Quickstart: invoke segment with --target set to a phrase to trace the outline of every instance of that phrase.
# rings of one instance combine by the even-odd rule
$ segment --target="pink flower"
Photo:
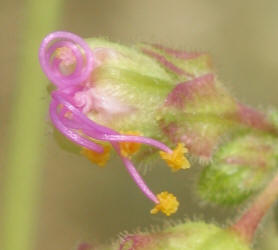
[[[156,195],[150,190],[130,160],[132,154],[139,150],[138,144],[146,144],[155,147],[161,151],[161,155],[175,171],[182,168],[188,168],[189,164],[184,155],[186,151],[183,144],[179,144],[176,150],[172,150],[162,143],[156,140],[142,136],[136,132],[121,133],[110,128],[102,125],[87,117],[86,113],[93,109],[99,112],[105,112],[111,115],[121,113],[128,113],[130,109],[116,100],[104,94],[98,96],[98,90],[94,88],[94,83],[91,78],[91,74],[97,66],[99,66],[105,58],[104,51],[99,49],[91,50],[87,43],[79,37],[69,32],[58,31],[50,34],[44,39],[41,45],[39,53],[39,58],[42,69],[48,78],[57,88],[52,94],[52,100],[50,106],[50,116],[53,123],[60,132],[64,134],[67,138],[83,147],[83,154],[88,157],[91,161],[100,165],[104,165],[108,159],[110,147],[107,145],[111,145],[121,158],[129,173],[137,185],[148,198],[156,204],[156,208],[151,212],[154,213],[161,211],[168,215],[177,211],[178,203],[173,195],[166,192]],[[112,56],[110,51],[108,56]]]

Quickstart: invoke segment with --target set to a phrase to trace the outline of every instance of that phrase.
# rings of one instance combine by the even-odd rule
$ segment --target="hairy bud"
[[[154,233],[140,233],[127,235],[113,244],[112,246],[108,246],[100,247],[99,250],[119,249],[120,250],[167,250],[198,250],[202,249],[209,250],[250,250],[248,244],[241,239],[239,235],[231,231],[222,229],[219,227],[212,224],[207,224],[203,222],[188,222],[190,223],[180,224],[176,226],[168,228],[160,232]]]
[[[229,142],[223,145],[219,151],[215,154],[213,162],[209,166],[204,169],[200,179],[198,189],[202,197],[211,201],[222,204],[237,204],[249,197],[252,194],[261,189],[267,181],[272,176],[273,172],[277,166],[278,160],[278,150],[277,146],[278,140],[269,135],[258,132],[256,133],[251,133],[241,134]]]
[[[242,201],[262,186],[276,164],[276,150],[274,146],[278,133],[277,118],[275,114],[267,116],[239,102],[233,98],[217,78],[212,69],[209,56],[203,53],[185,52],[166,48],[160,45],[142,44],[132,47],[124,46],[101,39],[94,38],[85,40],[69,32],[58,31],[50,34],[43,40],[38,54],[42,68],[48,78],[57,88],[52,94],[52,100],[50,106],[50,116],[56,128],[68,138],[82,147],[81,151],[91,162],[104,167],[113,149],[119,155],[131,176],[140,189],[155,204],[152,214],[162,210],[167,216],[177,211],[179,203],[175,196],[165,190],[155,196],[148,187],[130,160],[145,161],[162,158],[174,172],[189,168],[190,164],[184,154],[188,154],[206,164],[210,164],[203,172],[199,188],[203,198],[220,203],[232,204]],[[167,194],[166,198],[161,199],[162,194]],[[254,143],[253,148],[249,148],[250,143]]]

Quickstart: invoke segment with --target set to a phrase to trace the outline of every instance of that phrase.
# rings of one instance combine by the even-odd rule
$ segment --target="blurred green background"
[[[102,36],[121,43],[130,44],[142,41],[164,44],[171,47],[193,51],[204,51],[210,53],[216,72],[223,83],[242,101],[258,108],[278,107],[278,99],[276,95],[278,90],[278,1],[272,0],[221,1],[165,0],[118,1],[106,0],[61,1],[57,19],[48,3],[41,1],[2,0],[0,11],[0,81],[0,194],[1,232],[3,231],[7,210],[4,205],[9,195],[18,200],[17,209],[24,212],[26,208],[25,200],[20,201],[12,191],[7,191],[9,184],[16,185],[16,178],[10,182],[9,159],[13,152],[13,145],[25,147],[32,136],[32,127],[25,133],[23,121],[14,119],[16,110],[28,113],[28,105],[21,104],[19,110],[16,106],[22,90],[27,91],[41,109],[42,119],[37,147],[39,155],[34,175],[32,207],[33,219],[24,223],[35,225],[28,229],[31,235],[30,240],[36,250],[64,250],[73,249],[80,242],[107,242],[124,230],[144,229],[152,225],[162,225],[165,220],[164,215],[152,216],[148,212],[153,206],[139,191],[118,159],[114,157],[105,169],[100,169],[76,153],[73,146],[54,130],[47,115],[47,106],[50,100],[47,85],[41,72],[36,58],[39,42],[49,32],[55,30],[67,30],[86,38]],[[181,201],[179,212],[171,219],[204,219],[209,222],[217,222],[222,225],[232,218],[239,209],[221,208],[201,203],[193,190],[200,167],[195,165],[188,171],[174,175],[164,166],[153,166],[144,178],[156,193],[165,190],[175,193]],[[258,249],[273,250],[278,248],[277,234],[270,215],[256,245]],[[17,127],[23,136],[18,144],[13,136]],[[42,91],[33,92],[33,84],[42,86]],[[29,42],[33,47],[24,46]],[[32,5],[37,5],[37,9],[32,9]],[[21,146],[22,140],[28,142]],[[27,65],[31,61],[31,67]]]

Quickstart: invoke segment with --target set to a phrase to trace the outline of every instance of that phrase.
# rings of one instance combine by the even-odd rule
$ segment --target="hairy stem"
[[[21,29],[23,30],[22,37],[22,43],[20,46],[20,53],[18,68],[19,70],[16,78],[17,82],[14,97],[14,104],[11,117],[10,140],[5,167],[6,173],[3,194],[3,220],[2,218],[3,231],[1,243],[2,245],[1,249],[10,250],[30,250],[34,248],[34,241],[37,212],[37,202],[39,195],[40,185],[39,187],[40,167],[42,160],[44,134],[44,128],[47,106],[47,102],[42,100],[42,96],[46,89],[47,81],[40,70],[37,55],[40,42],[44,36],[55,28],[58,16],[60,12],[62,0],[34,1],[28,0],[25,6],[25,23]]]
[[[275,176],[262,192],[259,195],[251,205],[236,222],[231,228],[233,230],[237,232],[248,242],[252,242],[254,235],[259,224],[268,211],[269,209],[278,198],[278,172]]]

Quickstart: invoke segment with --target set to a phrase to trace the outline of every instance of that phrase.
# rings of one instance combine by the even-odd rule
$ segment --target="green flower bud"
[[[140,44],[132,48],[109,42],[102,39],[89,39],[88,42],[94,53],[96,60],[96,67],[92,74],[93,90],[88,91],[94,105],[88,109],[87,115],[93,120],[119,131],[138,131],[141,135],[157,139],[172,148],[178,143],[183,143],[188,150],[189,154],[198,158],[203,163],[209,164],[202,173],[199,184],[199,191],[202,198],[221,204],[237,204],[243,201],[262,187],[271,174],[276,164],[276,151],[274,146],[276,142],[277,126],[275,128],[275,112],[269,117],[249,107],[239,103],[229,93],[218,80],[212,70],[210,60],[207,54],[177,51],[158,45]],[[134,154],[133,159],[141,162],[151,160],[158,159],[155,149],[143,145],[140,150]]]
[[[160,155],[174,172],[189,168],[190,164],[184,154],[188,153],[206,163],[211,163],[203,172],[200,183],[200,192],[205,199],[228,204],[238,203],[259,189],[267,179],[276,164],[276,151],[275,147],[278,130],[275,114],[268,116],[237,102],[220,83],[212,70],[208,54],[184,52],[171,49],[158,45],[143,44],[133,47],[127,47],[101,39],[87,39],[88,44],[76,35],[66,32],[54,32],[43,40],[39,54],[40,62],[45,73],[58,88],[52,94],[53,98],[50,107],[50,116],[55,126],[66,136],[83,147],[82,154],[98,165],[104,166],[110,157],[110,144],[120,156],[135,181],[148,198],[155,203],[155,208],[150,211],[154,213],[161,211],[168,215],[177,210],[179,203],[173,195],[167,192],[154,195],[144,182],[132,164],[130,157],[141,162],[147,159],[158,159]],[[242,133],[246,135],[239,138]],[[229,142],[225,144],[227,137]]]
[[[199,183],[198,189],[202,198],[221,204],[237,204],[245,200],[251,195],[261,189],[267,181],[272,176],[273,170],[277,167],[278,154],[278,150],[277,146],[278,140],[272,136],[259,132],[255,133],[250,133],[239,135],[231,141],[221,146],[219,151],[215,155],[211,164],[203,170]]]
[[[203,222],[191,222],[183,224],[172,227],[166,229],[161,232],[155,233],[139,233],[125,236],[124,238],[114,243],[113,246],[108,246],[100,248],[102,250],[116,249],[125,250],[133,249],[134,250],[203,250],[250,250],[248,244],[242,240],[238,234],[232,231],[223,229],[212,224],[207,224]]]
[[[118,131],[139,131],[141,135],[152,138],[161,139],[164,137],[157,119],[159,110],[167,96],[171,91],[175,84],[175,78],[170,74],[153,59],[137,49],[124,46],[101,39],[88,39],[87,42],[93,50],[96,61],[96,67],[92,73],[92,81],[94,84],[94,96],[92,97],[95,104],[87,115],[96,121]]]

